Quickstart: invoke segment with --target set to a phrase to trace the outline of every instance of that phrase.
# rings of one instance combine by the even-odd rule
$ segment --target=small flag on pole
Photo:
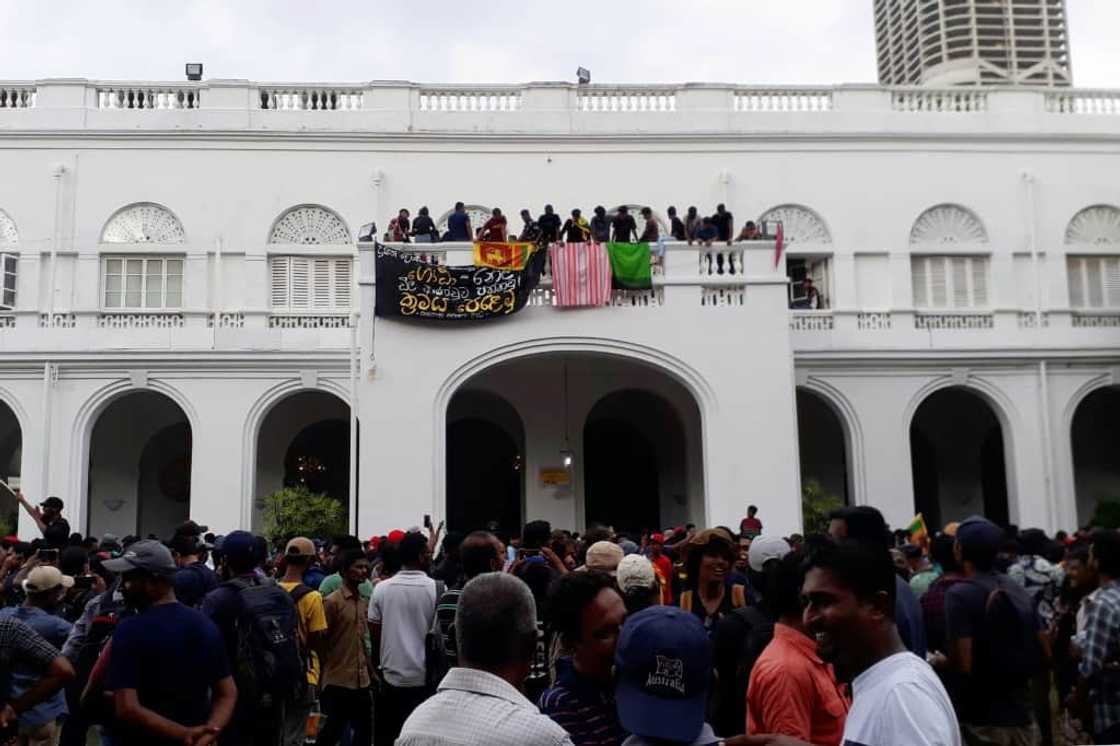
[[[534,247],[534,244],[527,242],[475,242],[474,247],[474,262],[476,266],[515,271],[523,270]]]
[[[923,516],[920,512],[912,520],[907,528],[911,538],[911,542],[920,546],[924,546],[928,540],[928,531]]]
[[[780,262],[782,253],[784,248],[784,231],[782,222],[777,222],[775,251],[774,267],[777,268]]]

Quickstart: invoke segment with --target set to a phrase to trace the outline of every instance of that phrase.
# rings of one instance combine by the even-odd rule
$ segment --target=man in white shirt
[[[424,571],[428,561],[428,540],[418,533],[409,533],[402,538],[398,546],[402,569],[390,578],[375,585],[368,609],[368,620],[374,669],[380,671],[381,683],[380,693],[376,706],[375,743],[391,743],[399,735],[401,727],[413,710],[432,693],[426,688],[426,635],[432,627],[437,599],[436,583]]]
[[[524,582],[507,573],[493,572],[478,575],[466,584],[459,598],[455,621],[458,642],[460,667],[452,668],[439,685],[438,693],[419,706],[405,723],[395,746],[572,746],[572,741],[562,727],[543,714],[522,693],[535,655],[537,639],[536,610],[532,593]]]
[[[853,683],[853,704],[845,721],[843,746],[961,746],[962,742],[955,713],[947,693],[930,666],[905,648],[894,623],[895,587],[893,563],[887,550],[843,541],[811,554],[801,592],[806,603],[803,619],[808,632],[816,638],[818,655]],[[748,737],[747,743],[758,746],[795,746],[802,742],[782,736],[761,735]]]

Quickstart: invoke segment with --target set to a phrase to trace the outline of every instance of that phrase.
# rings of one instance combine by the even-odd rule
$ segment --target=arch
[[[470,219],[472,230],[476,230],[483,225],[491,217],[493,208],[477,204],[467,204],[463,206]],[[451,209],[442,214],[436,223],[437,230],[441,235],[448,230],[447,223],[450,216],[455,210]],[[512,221],[513,217],[507,215],[507,221]],[[511,229],[515,227],[510,222],[509,226]]]
[[[9,484],[22,477],[23,469],[23,455],[24,433],[21,421],[17,412],[0,398],[0,478]],[[9,524],[10,532],[16,533],[19,517],[19,507],[17,501],[6,492],[0,498],[0,518]]]
[[[520,527],[525,513],[525,468],[526,440],[524,424],[519,412],[506,398],[492,391],[469,388],[469,384],[455,393],[449,405],[447,419],[447,494],[445,506],[449,530],[467,531],[485,527],[491,521],[496,521],[503,532],[515,534]]]
[[[262,393],[251,405],[245,419],[242,438],[241,527],[251,527],[253,523],[257,485],[258,436],[265,419],[277,405],[294,395],[307,392],[314,392],[332,395],[346,406],[350,407],[350,396],[346,386],[330,379],[319,378],[313,386],[305,385],[301,379],[291,379],[277,383]]]
[[[866,485],[866,467],[864,453],[864,438],[861,421],[857,410],[842,391],[827,381],[809,375],[804,381],[798,384],[798,389],[803,389],[817,396],[828,405],[839,419],[844,433],[847,457],[848,487],[848,502],[852,505],[869,504]]]
[[[1106,204],[1097,204],[1083,209],[1074,215],[1068,223],[1065,234],[1065,245],[1115,246],[1120,245],[1120,208]]]
[[[949,245],[964,244],[988,244],[988,236],[985,226],[974,212],[960,205],[946,203],[934,206],[921,213],[915,221],[911,229],[909,241],[911,246]]]
[[[268,244],[299,244],[308,245],[331,244],[352,244],[351,232],[346,223],[336,212],[324,206],[315,204],[301,204],[287,209],[275,220],[269,231]]]
[[[796,402],[798,429],[798,447],[802,486],[810,479],[816,481],[826,493],[838,497],[847,505],[854,504],[854,477],[851,463],[852,439],[850,428],[844,414],[828,396],[808,386],[796,386]],[[834,442],[837,437],[840,443]]]
[[[907,428],[906,436],[910,446],[915,512],[924,512],[929,525],[940,525],[949,520],[958,520],[972,513],[984,513],[993,521],[1004,524],[1017,522],[1017,507],[1014,491],[1013,437],[1015,432],[1009,403],[991,384],[970,378],[963,382],[949,378],[934,380],[922,388],[909,404],[904,418]],[[964,423],[962,416],[951,418],[951,423],[928,423],[920,420],[944,415],[948,406],[961,405],[964,395],[983,405],[982,410],[973,407],[967,410],[980,427],[990,421],[989,429],[972,444],[980,464],[964,476],[965,481],[971,481],[972,494],[967,501],[942,512],[943,498],[939,483],[941,476],[937,463],[937,448],[946,449],[945,443],[934,444],[936,433],[931,434],[922,427],[937,429],[937,424],[957,429]],[[959,430],[953,430],[952,445],[965,447],[969,445]],[[945,400],[941,409],[932,410],[934,397],[953,396],[957,401]],[[957,457],[951,462],[963,468],[968,459]],[[937,481],[931,487],[928,483],[931,473]],[[957,481],[958,494],[967,492]],[[963,472],[959,470],[953,477],[960,477]]]
[[[1088,382],[1072,397],[1067,408],[1064,432],[1068,433],[1069,465],[1077,526],[1089,525],[1097,506],[1102,499],[1120,499],[1120,455],[1117,451],[1114,434],[1115,418],[1120,416],[1120,382],[1115,381],[1111,375],[1104,375]]]
[[[0,245],[19,244],[19,235],[15,221],[10,216],[6,211],[0,209]]]
[[[782,222],[784,241],[788,243],[813,244],[832,244],[831,232],[822,217],[812,209],[800,204],[783,204],[771,208],[762,214],[758,221],[778,221]]]
[[[101,233],[100,243],[119,244],[151,243],[156,244],[180,244],[185,242],[185,232],[181,223],[174,213],[164,206],[153,202],[138,202],[119,208],[107,221]]]
[[[612,358],[619,358],[648,366],[667,376],[682,386],[695,403],[698,411],[701,455],[700,477],[705,485],[710,484],[706,442],[709,413],[718,407],[718,400],[712,388],[701,374],[682,360],[655,348],[615,339],[571,336],[567,337],[548,337],[511,343],[482,353],[466,361],[448,374],[433,398],[433,465],[434,505],[441,508],[446,505],[446,417],[450,400],[459,388],[473,377],[500,364],[552,353],[596,354]],[[712,515],[706,489],[703,501],[704,516]]]
[[[171,397],[150,388],[133,387],[105,402],[90,423],[88,456],[82,470],[88,492],[82,506],[86,507],[87,531],[95,535],[108,531],[115,533],[166,536],[189,517],[192,440],[193,428],[185,411]]]

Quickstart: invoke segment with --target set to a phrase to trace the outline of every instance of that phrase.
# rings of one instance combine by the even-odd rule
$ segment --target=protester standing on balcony
[[[417,243],[429,243],[438,241],[438,233],[434,222],[430,216],[428,206],[422,206],[419,210],[418,216],[412,223],[412,227],[411,234]]]
[[[723,241],[730,245],[732,241],[734,223],[732,214],[726,210],[725,205],[721,203],[717,206],[715,215],[712,216],[712,222],[716,227],[718,234],[718,240]]]
[[[447,220],[447,230],[444,236],[444,240],[449,241],[460,241],[467,242],[472,240],[473,233],[471,227],[469,215],[466,212],[464,204],[460,201],[455,204],[454,210]]]
[[[610,220],[604,207],[600,205],[594,208],[594,214],[590,222],[590,226],[591,239],[596,242],[604,243],[610,241]]]
[[[507,219],[502,213],[500,209],[495,207],[492,211],[491,217],[481,228],[479,234],[479,241],[505,242],[507,238]]]
[[[681,241],[686,239],[687,236],[685,226],[678,216],[677,211],[675,206],[669,206],[667,211],[670,221],[670,234],[673,240]]]
[[[571,217],[565,221],[561,232],[564,236],[564,240],[569,243],[582,243],[587,241],[590,234],[590,229],[587,221],[582,218],[580,209],[576,208],[571,211]]]
[[[690,206],[687,211],[685,221],[685,235],[690,245],[695,240],[703,222],[695,206]]]
[[[546,244],[550,244],[559,241],[559,235],[561,224],[560,216],[555,213],[552,204],[546,204],[544,208],[544,213],[538,218],[538,222],[541,233],[541,241]]]
[[[540,240],[541,234],[539,225],[532,217],[529,209],[521,209],[520,214],[523,221],[523,227],[518,239],[519,241],[536,243]]]
[[[625,205],[621,205],[618,209],[612,221],[613,235],[613,241],[629,243],[637,236],[637,227],[633,216],[629,214],[628,209]]]
[[[658,221],[653,217],[652,210],[648,206],[641,209],[641,214],[644,220],[644,226],[642,234],[639,237],[639,242],[656,243],[659,239],[660,233]]]
[[[411,227],[410,218],[410,214],[407,209],[403,208],[398,211],[398,216],[391,220],[388,229],[391,240],[395,242],[409,242],[410,231]]]

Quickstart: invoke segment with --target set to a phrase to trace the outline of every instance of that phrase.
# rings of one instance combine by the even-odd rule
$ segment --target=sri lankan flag
[[[911,521],[907,529],[910,534],[911,542],[920,546],[926,545],[928,538],[928,531],[923,516],[920,512]]]
[[[518,271],[523,270],[535,246],[532,242],[474,242],[474,265],[479,266],[505,270]]]

